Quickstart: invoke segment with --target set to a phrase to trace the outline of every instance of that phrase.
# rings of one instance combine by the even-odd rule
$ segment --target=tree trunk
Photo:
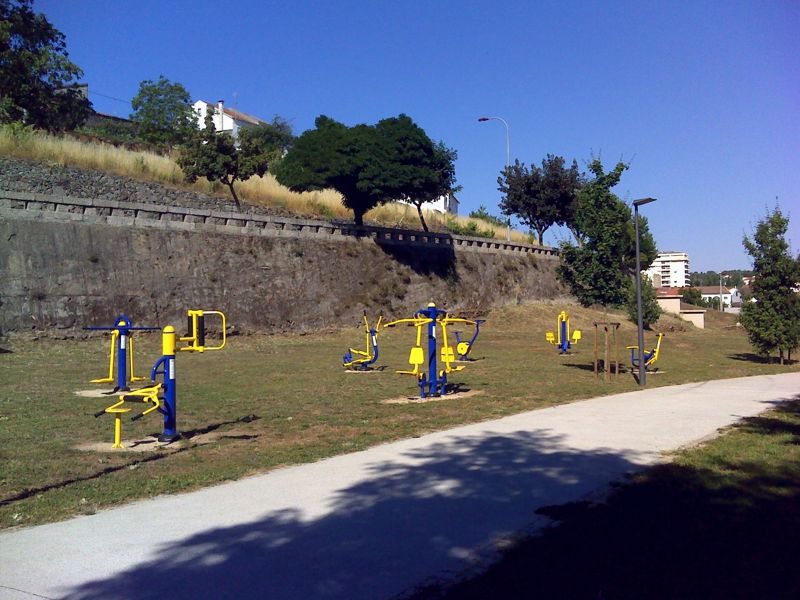
[[[234,180],[226,178],[227,179],[222,180],[224,184],[228,186],[232,197],[236,206],[237,210],[241,210],[241,206],[237,195],[234,188]]]
[[[421,204],[416,204],[414,205],[418,208],[417,209],[422,227],[425,232],[428,232],[429,230],[424,219],[423,214],[421,207]]]
[[[781,349],[779,349],[779,361],[781,366],[785,365],[784,364],[784,351],[781,347]]]
[[[364,211],[356,210],[358,209],[353,209],[354,215],[354,219],[355,225],[359,227],[363,227],[364,223],[363,222]]]
[[[583,236],[576,230],[572,228],[569,228],[575,240],[576,244],[578,248],[582,248],[585,244],[585,240]]]
[[[544,231],[545,233],[545,228],[538,228],[537,226],[536,230],[538,235],[538,244],[541,246],[545,245],[544,244],[543,239]]]

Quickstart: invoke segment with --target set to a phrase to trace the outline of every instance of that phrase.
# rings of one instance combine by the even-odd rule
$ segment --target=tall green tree
[[[387,192],[392,195],[394,200],[402,200],[414,205],[417,209],[421,225],[424,231],[429,231],[422,210],[423,204],[432,202],[443,196],[447,196],[461,189],[456,185],[455,164],[457,157],[456,150],[449,148],[441,141],[435,145],[421,129],[422,135],[417,138],[415,144],[408,143],[409,138],[404,140],[401,128],[397,132],[399,136],[389,140],[391,146],[389,166],[385,172],[390,176],[385,183]]]
[[[0,121],[5,123],[17,121],[51,131],[71,130],[83,123],[91,112],[91,103],[77,89],[71,88],[83,74],[80,68],[70,61],[66,47],[65,36],[52,25],[43,14],[34,13],[31,0],[0,0]]]
[[[784,364],[785,357],[791,358],[791,352],[800,345],[800,296],[794,290],[800,280],[800,256],[792,258],[786,237],[789,221],[776,206],[773,212],[757,223],[752,239],[744,235],[743,243],[746,250],[752,258],[754,278],[752,285],[753,302],[748,302],[741,308],[740,321],[747,331],[751,343],[760,354],[767,356],[774,351],[778,352],[780,363]]]
[[[588,168],[594,177],[586,181],[578,192],[578,208],[574,221],[575,228],[584,241],[583,245],[576,245],[566,242],[561,245],[561,262],[557,272],[582,305],[622,306],[625,302],[630,278],[635,275],[635,229],[631,209],[611,192],[628,166],[620,161],[614,169],[606,173],[599,159],[593,159]],[[657,254],[656,245],[647,225],[647,220],[640,215],[640,243],[641,269],[646,269]]]
[[[350,127],[325,116],[318,117],[313,130],[306,131],[295,142],[276,170],[276,179],[296,192],[333,188],[343,196],[343,205],[353,211],[356,225],[363,225],[364,213],[380,204],[394,200],[405,200],[417,204],[423,228],[427,229],[421,210],[421,205],[455,189],[454,161],[457,154],[442,143],[434,144],[421,128],[406,115],[385,119],[372,126],[362,124]]]
[[[574,160],[570,167],[566,167],[564,158],[548,154],[540,167],[533,165],[529,168],[518,161],[504,169],[498,179],[498,190],[504,195],[499,205],[503,214],[517,217],[523,224],[536,231],[539,245],[543,244],[544,233],[554,224],[569,224],[573,222],[577,193],[582,184],[582,177]]]
[[[182,147],[177,161],[182,170],[187,181],[193,182],[200,178],[221,183],[228,187],[235,204],[240,208],[240,202],[235,189],[235,182],[246,180],[255,175],[262,176],[267,172],[271,162],[279,160],[291,135],[279,121],[278,125],[266,124],[240,130],[238,142],[229,134],[216,132],[213,121],[213,115],[210,110],[206,116],[204,128],[193,133]]]
[[[170,146],[185,142],[197,128],[197,117],[192,107],[191,96],[182,84],[170,81],[161,75],[157,81],[145,80],[140,83],[138,92],[131,102],[133,111],[129,117],[137,126],[140,137],[148,143],[159,146]]]
[[[658,303],[655,289],[652,283],[648,277],[642,277],[641,283],[642,299],[642,314],[643,328],[650,329],[652,324],[658,321],[662,313],[662,309]],[[635,323],[638,323],[638,307],[635,282],[635,279],[629,279],[629,283],[627,295],[626,309],[630,320]]]

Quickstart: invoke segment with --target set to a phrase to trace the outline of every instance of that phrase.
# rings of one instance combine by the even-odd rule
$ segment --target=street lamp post
[[[478,122],[484,122],[492,120],[496,120],[501,122],[504,124],[506,132],[506,170],[510,165],[510,139],[509,126],[506,120],[500,117],[492,116],[490,117],[484,116],[478,118]],[[508,218],[507,238],[510,242],[510,233],[511,217]]]
[[[639,226],[638,212],[639,206],[653,202],[657,199],[648,197],[633,201],[634,210],[635,232],[636,275],[637,316],[638,350],[639,382],[640,387],[645,387],[646,381],[646,370],[644,360],[643,310],[642,301],[640,255]]]

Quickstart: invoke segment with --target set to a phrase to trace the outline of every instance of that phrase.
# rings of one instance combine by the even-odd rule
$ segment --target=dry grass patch
[[[61,165],[101,171],[120,176],[159,183],[229,199],[228,192],[220,183],[201,180],[191,184],[185,181],[181,170],[172,157],[144,151],[133,151],[103,143],[83,141],[75,138],[59,136],[14,126],[0,126],[0,155],[21,159],[51,162]],[[298,194],[279,184],[270,173],[262,177],[256,176],[235,185],[243,204],[283,210],[298,216],[328,220],[352,220],[352,211],[343,206],[341,195],[332,189]],[[415,207],[394,203],[390,203],[375,208],[367,213],[366,220],[382,226],[415,229],[420,228],[420,221]],[[433,231],[446,231],[448,219],[465,229],[471,222],[481,231],[494,229],[496,238],[505,239],[506,232],[479,220],[465,217],[445,217],[434,211],[424,209],[426,221]],[[528,242],[530,237],[518,231],[512,231],[512,241]]]

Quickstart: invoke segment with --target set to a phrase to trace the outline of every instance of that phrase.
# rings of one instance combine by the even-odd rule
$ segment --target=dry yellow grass
[[[227,190],[220,184],[203,180],[192,184],[185,181],[181,170],[172,157],[143,151],[132,151],[107,144],[54,135],[13,126],[2,126],[0,130],[0,155],[23,159],[45,161],[67,166],[98,170],[117,175],[170,185],[227,198]],[[235,184],[242,203],[281,209],[297,215],[327,219],[351,219],[353,213],[342,205],[340,194],[333,190],[302,193],[293,192],[276,181],[270,173]],[[366,214],[366,220],[390,227],[420,228],[419,218],[415,207],[396,203],[391,203],[374,208]],[[465,217],[446,217],[434,211],[424,210],[425,218],[432,231],[447,231],[447,220],[454,221],[461,229],[474,222],[480,232],[493,230],[496,238],[506,239],[506,230],[476,219]],[[515,242],[528,242],[530,236],[512,229],[511,236]]]

